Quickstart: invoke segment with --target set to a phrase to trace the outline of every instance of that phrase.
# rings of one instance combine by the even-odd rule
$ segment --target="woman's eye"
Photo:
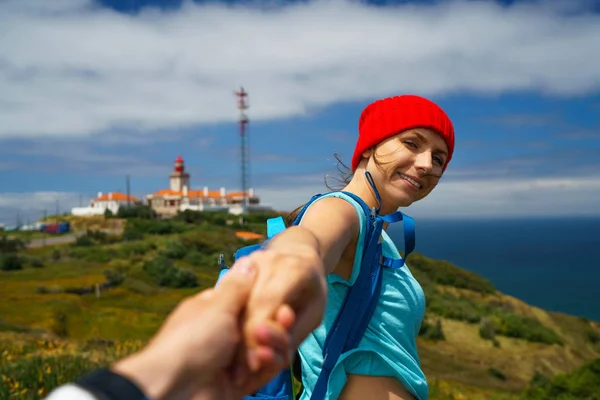
[[[418,148],[417,144],[411,141],[407,141],[409,140],[405,141],[404,142],[404,143],[411,147],[416,149]]]
[[[434,156],[433,158],[436,163],[441,166],[443,166],[443,161],[440,157]]]

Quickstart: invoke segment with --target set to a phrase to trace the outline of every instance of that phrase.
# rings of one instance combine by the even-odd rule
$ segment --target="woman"
[[[299,344],[304,392],[301,399],[309,399],[323,362],[322,349],[325,336],[334,319],[348,289],[354,282],[361,267],[360,258],[359,233],[367,221],[351,199],[330,194],[310,205],[298,226],[288,228],[269,243],[266,250],[253,253],[243,261],[258,266],[258,277],[248,304],[245,325],[245,340],[249,350],[247,360],[254,379],[263,371],[275,367],[260,356],[264,347],[252,334],[255,324],[275,318],[281,306],[292,306],[297,321],[291,331],[294,344]],[[343,190],[355,194],[371,207],[380,207],[380,215],[388,214],[424,198],[434,189],[452,157],[454,146],[454,128],[449,118],[439,106],[419,96],[405,95],[376,101],[364,110],[359,120],[359,135],[352,159],[352,176]],[[428,395],[427,381],[421,369],[416,349],[416,340],[425,310],[425,299],[422,289],[407,268],[394,269],[384,268],[382,293],[368,328],[358,348],[340,357],[329,378],[327,399],[426,399]],[[397,248],[384,231],[382,235],[386,255],[399,258]],[[370,173],[381,198],[380,203],[367,177]]]

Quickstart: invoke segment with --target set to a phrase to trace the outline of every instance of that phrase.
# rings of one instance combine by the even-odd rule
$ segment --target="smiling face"
[[[448,158],[448,148],[446,143],[438,133],[429,129],[417,128],[402,132],[383,141],[377,146],[364,152],[361,164],[372,175],[382,199],[382,213],[392,212],[401,207],[405,207],[427,196],[436,186],[443,172],[443,168]]]

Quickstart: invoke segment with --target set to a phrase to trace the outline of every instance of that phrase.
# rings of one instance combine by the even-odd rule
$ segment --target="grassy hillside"
[[[0,307],[0,398],[39,398],[57,385],[140,348],[159,326],[166,315],[182,298],[214,283],[218,274],[217,259],[222,252],[230,264],[234,250],[250,243],[239,239],[234,232],[242,228],[228,215],[188,213],[163,221],[139,218],[94,221],[93,225],[79,222],[80,229],[124,226],[122,234],[113,235],[91,230],[72,244],[23,250],[3,240],[0,258],[0,284],[3,300]],[[431,399],[549,399],[558,389],[579,390],[571,381],[585,379],[588,384],[598,384],[598,362],[583,366],[600,357],[600,327],[598,323],[562,314],[546,312],[498,292],[489,281],[445,262],[415,254],[410,257],[410,268],[425,290],[428,301],[426,319],[418,342],[423,367],[431,383]],[[264,233],[266,215],[256,215],[250,219],[248,230]]]
[[[520,391],[537,376],[550,377],[562,372],[570,371],[588,361],[600,356],[599,323],[558,313],[548,312],[496,291],[489,282],[474,274],[456,267],[446,262],[432,260],[418,255],[410,260],[411,270],[424,287],[428,301],[427,316],[428,321],[438,321],[443,331],[444,340],[435,342],[428,340],[421,341],[420,349],[424,367],[430,374],[469,384],[510,391]]]

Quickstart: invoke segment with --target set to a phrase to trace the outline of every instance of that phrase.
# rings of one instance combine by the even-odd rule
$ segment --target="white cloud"
[[[70,192],[50,191],[42,191],[38,192],[18,193],[0,193],[0,207],[11,207],[34,208],[44,209],[45,208],[50,208],[50,212],[55,212],[56,202],[63,202],[63,205],[67,205],[71,204],[79,198],[79,194]],[[65,208],[61,209],[64,213]]]
[[[453,1],[434,6],[373,7],[354,1],[316,1],[279,7],[237,6],[187,3],[179,10],[164,12],[151,8],[133,16],[95,7],[90,0],[7,0],[0,2],[0,136],[82,135],[119,128],[152,130],[232,120],[237,117],[232,90],[243,84],[250,91],[251,119],[285,118],[341,101],[359,100],[403,92],[437,95],[466,91],[493,94],[508,91],[536,91],[562,96],[586,94],[600,89],[600,15],[583,13],[567,16],[556,5],[573,8],[586,2],[542,2],[505,8],[492,2]]]
[[[438,218],[449,217],[474,218],[483,217],[531,217],[600,215],[600,178],[596,177],[569,178],[485,179],[441,182],[435,190],[426,198],[410,207],[406,211],[409,215]]]
[[[451,218],[455,217],[466,218],[534,217],[590,215],[600,215],[600,177],[587,178],[501,179],[473,179],[457,181],[442,181],[428,197],[402,210],[409,215],[421,218]],[[279,189],[271,188],[258,188],[257,192],[264,202],[271,204],[282,210],[291,210],[306,202],[313,194],[322,193],[327,190],[322,183],[322,177],[311,177],[312,184],[308,183],[308,179],[301,179],[297,185]]]
[[[8,226],[14,226],[19,221],[22,223],[35,222],[42,218],[44,214],[49,215],[55,214],[57,210],[61,213],[70,212],[71,208],[79,204],[79,198],[80,194],[71,192],[49,191],[40,191],[38,192],[14,193],[0,193],[0,224],[4,224]],[[82,201],[87,203],[90,200],[83,197]]]

